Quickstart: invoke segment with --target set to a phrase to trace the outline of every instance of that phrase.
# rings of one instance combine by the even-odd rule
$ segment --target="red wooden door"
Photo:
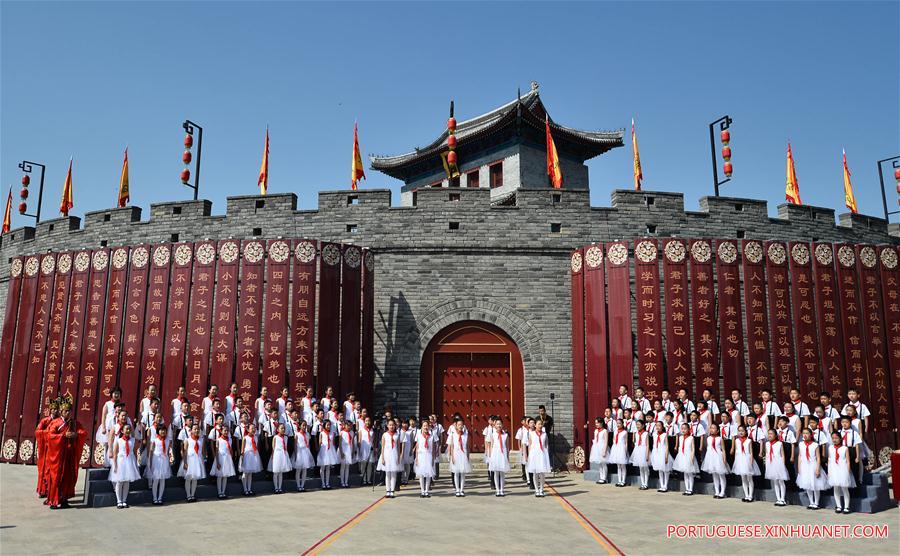
[[[456,353],[436,354],[436,370],[440,400],[434,400],[439,420],[447,428],[452,420],[453,415],[458,412],[465,417],[471,412],[471,354]]]

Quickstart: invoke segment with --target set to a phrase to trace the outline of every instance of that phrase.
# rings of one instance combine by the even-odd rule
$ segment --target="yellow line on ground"
[[[324,550],[349,530],[361,521],[375,509],[384,502],[387,498],[383,497],[377,501],[351,519],[320,542],[311,549],[304,553],[304,556],[307,555],[315,556]]]
[[[616,550],[607,542],[595,532],[593,528],[582,517],[576,513],[558,492],[551,485],[545,485],[551,492],[553,496],[562,507],[582,526],[609,555],[614,556],[620,554],[620,552]]]

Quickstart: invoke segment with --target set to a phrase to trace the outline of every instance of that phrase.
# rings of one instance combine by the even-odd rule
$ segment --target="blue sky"
[[[843,211],[840,152],[846,148],[861,213],[883,214],[875,160],[900,154],[900,2],[465,3],[165,3],[3,2],[0,6],[0,122],[0,185],[18,190],[18,162],[25,158],[48,164],[43,216],[55,218],[68,159],[74,154],[75,215],[114,206],[123,148],[129,145],[132,200],[149,214],[149,203],[190,198],[192,192],[180,184],[182,121],[187,117],[205,126],[201,197],[213,200],[213,213],[225,213],[225,196],[255,193],[266,124],[271,127],[270,192],[295,191],[300,208],[316,208],[316,191],[348,188],[354,119],[359,119],[362,153],[397,154],[428,143],[444,128],[449,99],[455,99],[458,119],[470,118],[511,99],[534,79],[554,120],[588,130],[626,128],[635,116],[647,190],[684,191],[687,209],[697,209],[699,197],[712,194],[707,123],[728,112],[733,118],[734,180],[722,189],[726,196],[765,198],[773,215],[784,198],[786,142],[791,139],[804,203]],[[589,161],[593,205],[608,206],[612,189],[631,187],[631,150],[628,146]],[[392,187],[397,205],[400,182],[370,170],[363,188]],[[888,175],[890,207],[897,208],[892,175]],[[29,223],[14,213],[13,227]]]

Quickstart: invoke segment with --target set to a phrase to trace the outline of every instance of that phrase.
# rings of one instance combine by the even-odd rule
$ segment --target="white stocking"
[[[536,486],[539,493],[542,494],[544,493],[545,477],[545,473],[539,473],[535,474],[536,480]]]
[[[321,473],[320,473],[322,480],[322,486],[330,486],[330,478],[331,466],[322,466],[320,469]]]
[[[775,482],[776,492],[776,496],[779,501],[785,502],[785,497],[786,493],[785,482],[784,480],[776,480]]]
[[[642,488],[647,486],[649,479],[649,471],[650,473],[649,467],[639,467],[640,475],[640,480]]]
[[[742,485],[744,497],[748,499],[752,499],[753,495],[753,481],[752,476],[746,475],[741,475]]]
[[[621,484],[625,484],[625,480],[627,471],[626,464],[617,464],[617,483]]]
[[[502,495],[504,486],[505,480],[505,474],[501,472],[499,472],[495,474],[495,479],[497,482],[498,490]]]
[[[694,477],[694,473],[684,473],[685,485],[685,490],[689,492],[693,492]]]
[[[277,490],[280,491],[282,487],[283,477],[283,473],[281,472],[277,472],[273,474],[274,487],[276,491]]]
[[[843,486],[844,487],[839,487],[841,491],[844,501],[843,509],[849,509],[850,505],[850,496],[849,487]],[[127,489],[126,491],[126,497],[127,495]]]
[[[425,487],[426,478],[421,476],[419,478],[421,495],[426,493],[426,485]]]
[[[605,463],[601,463],[599,469],[600,474],[600,478],[603,482],[607,481],[608,473],[608,465]]]

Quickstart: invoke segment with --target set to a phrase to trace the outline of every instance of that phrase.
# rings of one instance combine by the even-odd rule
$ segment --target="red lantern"
[[[900,181],[900,168],[896,168],[894,172],[895,179],[898,181]]]
[[[30,176],[26,174],[22,176],[22,178],[21,182],[24,187],[27,187],[30,183]]]
[[[193,139],[192,135],[188,134],[186,134],[184,141],[184,146],[188,149],[192,147],[193,143]]]
[[[450,151],[447,156],[447,160],[450,165],[455,165],[457,162],[457,155],[455,151]]]
[[[190,150],[185,150],[182,157],[183,163],[186,165],[191,163],[192,158],[192,154]]]
[[[733,172],[733,168],[732,163],[728,162],[726,162],[723,167],[724,172],[726,177],[731,177]]]
[[[28,198],[28,189],[23,187],[20,191],[20,198],[23,199],[23,200]]]
[[[729,161],[731,158],[731,148],[727,146],[726,146],[722,148],[722,156],[725,161]]]
[[[23,202],[19,204],[19,213],[24,215],[27,209],[27,204],[24,202]]]
[[[450,117],[447,124],[448,130],[453,131],[456,129],[457,122],[455,118],[454,117]]]
[[[724,130],[722,131],[721,132],[721,141],[723,145],[728,145],[730,141],[730,135],[729,131],[725,130]]]
[[[181,177],[182,184],[186,184],[189,182],[190,178],[190,170],[186,168],[181,172],[180,178]]]
[[[447,140],[447,144],[449,148],[453,149],[457,146],[457,141],[455,135],[450,134],[452,135],[449,135]]]

